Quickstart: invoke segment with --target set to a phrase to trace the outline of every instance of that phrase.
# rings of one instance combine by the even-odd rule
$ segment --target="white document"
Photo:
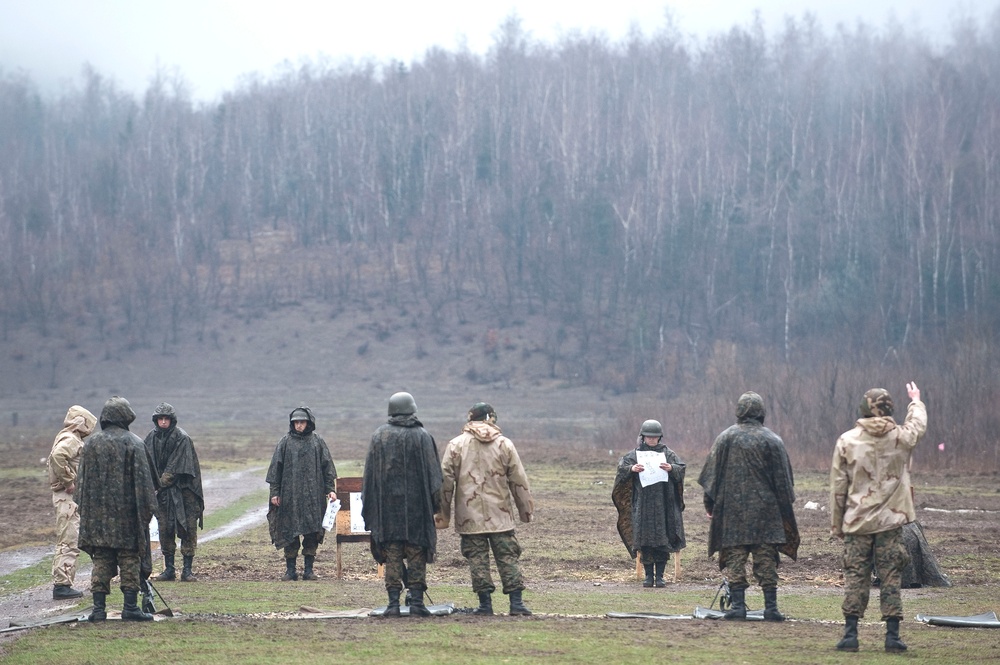
[[[154,515],[151,519],[149,526],[149,536],[150,542],[159,542],[160,538],[157,518]]]
[[[360,492],[350,492],[350,501],[351,533],[367,533],[365,522],[362,516],[362,500]]]
[[[659,465],[666,462],[665,454],[661,452],[636,450],[637,463],[643,466],[644,470],[639,474],[640,482],[642,487],[661,482],[669,482],[669,477],[668,472],[661,469]]]
[[[341,507],[340,499],[328,500],[328,505],[324,517],[322,525],[325,530],[328,531],[332,530],[336,524],[336,516]]]

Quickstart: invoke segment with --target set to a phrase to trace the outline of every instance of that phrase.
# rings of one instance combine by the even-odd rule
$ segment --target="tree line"
[[[631,390],[653,377],[668,395],[742,377],[817,397],[808,413],[852,409],[865,372],[887,377],[920,366],[993,404],[998,391],[979,368],[997,361],[995,329],[1000,321],[1000,13],[989,22],[958,22],[947,44],[936,44],[899,26],[823,29],[806,16],[770,36],[756,23],[696,42],[668,23],[651,36],[636,33],[616,43],[596,35],[570,35],[553,44],[535,42],[514,17],[504,22],[486,55],[434,48],[409,65],[306,63],[245,81],[213,104],[193,103],[182,78],[157,73],[141,99],[121,91],[101,73],[87,69],[78,88],[44,99],[25,75],[0,71],[0,309],[4,329],[32,325],[42,334],[72,336],[79,325],[94,321],[101,340],[126,333],[135,344],[171,343],[215,309],[261,308],[302,297],[369,303],[413,302],[426,306],[438,326],[471,297],[508,319],[541,311],[553,324],[545,344],[554,375],[570,361],[585,378],[618,390]],[[996,417],[962,405],[955,394],[941,430],[986,448],[996,466]],[[269,251],[274,234],[290,239],[281,252]]]

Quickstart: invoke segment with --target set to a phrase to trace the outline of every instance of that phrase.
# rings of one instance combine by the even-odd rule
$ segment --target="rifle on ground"
[[[723,578],[722,582],[719,586],[712,601],[709,606],[711,610],[716,603],[717,599],[719,610],[724,612],[732,607],[731,594],[727,579]]]
[[[141,581],[141,595],[142,599],[141,608],[143,612],[150,614],[159,614],[169,617],[173,617],[174,615],[171,609],[162,595],[152,584],[149,577]],[[158,612],[155,607],[154,600],[154,594],[162,602],[164,609]]]

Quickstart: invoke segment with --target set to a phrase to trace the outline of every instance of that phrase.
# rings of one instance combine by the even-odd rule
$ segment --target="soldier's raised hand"
[[[912,401],[920,400],[920,391],[915,382],[909,382],[906,386],[908,395]]]

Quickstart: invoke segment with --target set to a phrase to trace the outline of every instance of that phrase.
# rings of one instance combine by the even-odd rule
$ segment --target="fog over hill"
[[[539,42],[509,19],[487,55],[437,49],[407,66],[305,64],[271,79],[253,79],[212,104],[194,104],[179,81],[158,75],[140,100],[95,70],[56,100],[42,96],[28,76],[0,72],[0,420],[58,418],[69,400],[98,402],[115,391],[135,399],[143,413],[163,398],[205,422],[278,423],[301,400],[346,428],[368,431],[390,393],[410,388],[429,419],[457,424],[472,401],[493,401],[515,429],[532,422],[534,436],[567,436],[583,445],[627,444],[645,416],[665,420],[678,445],[701,449],[725,426],[743,389],[763,394],[772,424],[802,460],[820,466],[837,434],[853,424],[860,395],[872,385],[890,388],[902,414],[906,381],[918,381],[931,409],[929,440],[950,445],[918,453],[918,463],[1000,470],[994,368],[1000,364],[1000,65],[1000,21],[961,23],[949,43],[936,43],[903,28],[878,33],[861,24],[829,32],[810,21],[789,21],[773,36],[753,24],[695,43],[674,32],[629,36],[618,44],[576,33],[553,45]]]

